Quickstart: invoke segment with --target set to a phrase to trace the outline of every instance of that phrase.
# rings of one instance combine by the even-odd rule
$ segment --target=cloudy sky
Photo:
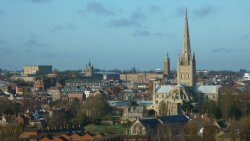
[[[181,0],[175,1],[171,0],[97,0],[93,1],[89,0],[0,0],[0,68],[13,70],[14,68],[21,69],[23,65],[32,64],[37,64],[44,65],[49,64],[60,70],[73,69],[82,69],[89,60],[93,63],[95,67],[103,69],[129,69],[134,66],[141,70],[149,70],[163,67],[163,60],[165,52],[168,51],[171,61],[171,69],[176,69],[177,57],[182,48],[182,37],[184,25],[184,9],[188,8],[189,23],[191,42],[191,49],[195,52],[197,61],[197,69],[220,70],[238,70],[242,68],[250,70],[250,13],[250,0],[222,0],[218,1],[212,0]]]

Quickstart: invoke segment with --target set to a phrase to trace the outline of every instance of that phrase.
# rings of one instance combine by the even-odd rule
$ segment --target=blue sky
[[[206,0],[198,1],[192,0],[184,1],[156,0],[158,1],[146,0],[97,0],[93,1],[87,0],[0,0],[0,68],[13,70],[14,68],[21,69],[23,65],[32,64],[39,64],[44,65],[49,64],[60,70],[73,69],[82,69],[90,60],[95,67],[103,69],[129,69],[134,66],[141,70],[149,70],[157,68],[163,68],[164,53],[168,50],[171,61],[171,69],[176,69],[177,57],[182,48],[182,40],[184,24],[184,9],[188,8],[189,25],[192,51],[196,53],[197,69],[220,70],[238,70],[242,68],[250,70],[250,27],[250,0],[244,0],[239,1],[231,0]]]

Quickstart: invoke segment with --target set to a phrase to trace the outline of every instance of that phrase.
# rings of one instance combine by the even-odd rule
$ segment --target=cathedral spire
[[[191,53],[190,40],[189,34],[188,19],[187,10],[186,8],[185,15],[185,20],[184,27],[183,46],[182,53],[183,61],[185,62],[189,62],[191,58],[189,57],[191,57]]]
[[[179,54],[177,70],[177,83],[179,84],[183,84],[191,87],[194,88],[195,84],[196,73],[196,69],[195,54],[194,56],[191,52],[190,39],[189,34],[188,17],[187,10],[186,8],[185,15],[184,26],[183,41],[183,45],[181,54]]]

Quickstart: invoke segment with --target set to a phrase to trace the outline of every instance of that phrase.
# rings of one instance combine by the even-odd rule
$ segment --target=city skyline
[[[198,2],[193,1],[185,2],[159,1],[155,2],[149,1],[142,2],[138,1],[116,1],[112,0],[103,2],[99,0],[95,1],[82,1],[78,0],[71,2],[64,0],[2,0],[0,3],[0,24],[1,28],[0,37],[0,68],[9,69],[22,69],[22,65],[33,64],[51,65],[59,70],[76,69],[82,69],[90,60],[95,67],[102,69],[129,69],[134,66],[141,70],[149,70],[159,68],[163,69],[163,63],[165,52],[168,51],[171,62],[171,70],[176,70],[177,61],[178,55],[182,48],[183,27],[186,7],[188,10],[191,50],[195,52],[197,63],[197,69],[220,70],[238,70],[242,68],[250,71],[250,65],[247,64],[250,58],[248,54],[250,50],[249,44],[250,38],[250,29],[247,28],[250,21],[250,11],[248,7],[250,3],[246,0],[237,3],[224,0],[217,2],[206,1]],[[234,6],[238,4],[237,8]]]

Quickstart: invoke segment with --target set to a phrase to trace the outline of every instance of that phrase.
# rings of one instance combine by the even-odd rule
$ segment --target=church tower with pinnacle
[[[168,52],[165,53],[164,62],[164,70],[163,77],[167,79],[169,79],[170,73],[170,61],[169,57]]]
[[[178,57],[177,70],[177,82],[178,84],[182,84],[186,85],[190,87],[194,87],[195,86],[196,70],[196,62],[194,53],[193,55],[192,55],[190,43],[189,29],[188,24],[188,22],[187,9],[185,15],[184,29],[183,42],[183,46],[181,54],[180,53]]]

